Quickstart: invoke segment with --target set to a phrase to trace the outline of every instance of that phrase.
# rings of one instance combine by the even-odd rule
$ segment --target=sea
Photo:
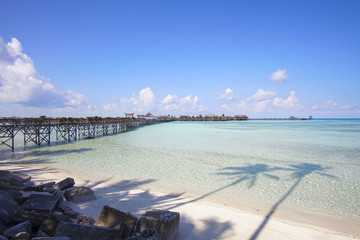
[[[294,120],[258,120],[215,122],[184,122],[176,121],[140,127],[124,132],[88,140],[83,140],[70,143],[54,142],[49,146],[44,145],[40,147],[29,145],[23,147],[23,136],[19,133],[15,139],[16,147],[14,154],[2,145],[0,161],[7,159],[24,160],[31,159],[31,164],[39,164],[86,176],[90,179],[117,179],[142,182],[144,188],[153,188],[169,193],[189,194],[201,199],[237,206],[243,205],[284,212],[295,212],[310,213],[360,223],[360,119],[315,119],[306,121]]]

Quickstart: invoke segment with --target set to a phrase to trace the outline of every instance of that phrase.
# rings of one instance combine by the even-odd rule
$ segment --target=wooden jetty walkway
[[[66,119],[45,119],[37,118],[33,119],[23,118],[0,118],[0,145],[5,145],[9,147],[14,151],[15,137],[20,131],[24,137],[24,144],[33,143],[40,145],[44,143],[51,144],[52,131],[56,131],[56,141],[75,141],[79,139],[91,139],[97,136],[102,135],[114,134],[125,131],[131,128],[165,122],[169,120],[147,119],[127,119],[119,118],[95,119],[74,119],[70,118]]]

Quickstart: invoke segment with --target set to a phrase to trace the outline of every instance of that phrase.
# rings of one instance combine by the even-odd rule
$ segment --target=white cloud
[[[148,88],[143,89],[137,94],[133,93],[131,97],[129,98],[124,97],[120,97],[120,102],[121,108],[125,111],[132,111],[141,112],[150,111],[154,109],[155,108],[155,104],[156,102],[154,94],[151,89],[152,88],[146,87]]]
[[[168,94],[163,100],[162,102],[165,104],[170,104],[176,101],[177,100],[177,96],[175,95]]]
[[[295,109],[299,110],[304,108],[300,103],[299,105],[298,100],[295,95],[295,91],[291,91],[290,94],[290,96],[286,99],[284,99],[277,97],[274,99],[273,103],[275,107],[287,109]]]
[[[317,112],[334,112],[332,113],[341,112],[355,112],[359,113],[360,111],[360,106],[357,104],[350,104],[342,105],[338,104],[335,100],[331,99],[332,100],[328,100],[326,103],[320,105],[320,104],[313,105],[311,108],[313,110]]]
[[[103,104],[104,110],[107,111],[112,111],[117,109],[117,104],[115,103],[112,103],[108,104]]]
[[[255,94],[241,101],[237,104],[237,108],[241,110],[242,111],[248,111],[261,112],[267,110],[270,105],[271,107],[271,104],[274,98],[277,94],[277,92],[269,91],[264,91],[263,89],[259,89]]]
[[[168,94],[163,100],[161,104],[158,107],[159,112],[166,113],[176,114],[185,113],[194,113],[201,112],[205,111],[205,107],[201,105],[199,105],[199,98],[198,96],[192,97],[191,95],[178,99],[179,98],[175,95]]]
[[[287,72],[285,68],[283,69],[279,69],[275,72],[270,75],[269,79],[273,81],[281,84],[285,82],[289,77],[289,74],[288,76]]]
[[[82,94],[76,93],[70,90],[63,92],[57,91],[48,79],[39,75],[36,70],[32,59],[22,52],[22,47],[20,42],[16,38],[12,38],[7,44],[0,38],[0,102],[14,103],[29,107],[55,107],[59,108],[74,107],[87,103],[86,99]]]
[[[193,97],[190,95],[180,98],[177,95],[169,94],[161,100],[157,100],[153,92],[150,87],[142,89],[138,94],[133,93],[130,98],[124,97],[120,97],[119,104],[115,103],[104,104],[103,106],[105,111],[111,111],[119,113],[126,112],[135,112],[140,114],[150,111],[155,114],[170,114],[177,115],[185,113],[196,113],[205,111],[205,107],[199,104],[200,101],[198,96]]]
[[[218,96],[217,99],[220,100],[230,100],[228,101],[234,100],[234,92],[231,88],[227,88],[225,91],[225,93]]]

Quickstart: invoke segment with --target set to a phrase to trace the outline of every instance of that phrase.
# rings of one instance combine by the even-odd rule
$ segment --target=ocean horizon
[[[53,142],[50,147],[22,146],[21,135],[17,135],[15,152],[11,153],[9,149],[1,148],[1,159],[31,160],[32,164],[40,164],[96,179],[123,179],[147,182],[147,186],[166,192],[193,195],[223,204],[237,205],[246,205],[254,208],[271,209],[288,214],[292,212],[313,214],[357,223],[360,219],[360,138],[360,119],[315,119],[310,121],[278,120],[259,120],[219,122],[183,122],[177,121],[136,128],[126,132],[93,139],[74,142],[67,144]]]

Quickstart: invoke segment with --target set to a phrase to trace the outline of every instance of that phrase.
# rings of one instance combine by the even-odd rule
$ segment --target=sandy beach
[[[329,222],[327,226],[319,227],[316,223],[316,219],[297,219],[298,221],[285,220],[269,214],[269,210],[255,209],[241,209],[224,204],[207,201],[206,197],[192,196],[181,193],[160,192],[149,188],[150,182],[139,179],[117,179],[99,179],[95,177],[91,179],[68,172],[38,164],[34,165],[28,162],[19,160],[5,160],[0,163],[1,169],[22,172],[32,176],[32,180],[38,183],[44,183],[50,181],[58,181],[68,177],[74,177],[77,186],[87,186],[92,188],[98,200],[72,205],[74,209],[97,219],[102,207],[106,205],[139,216],[145,212],[154,208],[180,212],[181,218],[179,239],[332,239],[337,240],[360,239],[357,227],[345,223],[341,226]]]

